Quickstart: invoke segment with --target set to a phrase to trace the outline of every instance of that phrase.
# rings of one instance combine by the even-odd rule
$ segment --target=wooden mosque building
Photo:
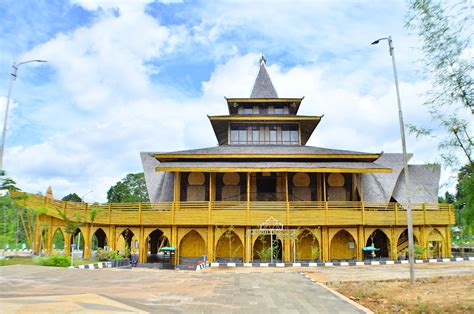
[[[404,255],[407,244],[406,192],[411,194],[415,242],[426,249],[421,258],[450,256],[450,224],[454,223],[453,209],[445,204],[438,204],[439,165],[409,165],[412,181],[410,186],[404,185],[403,159],[401,154],[371,153],[306,146],[306,144],[323,117],[297,115],[303,98],[279,98],[273,85],[262,57],[258,74],[249,98],[226,98],[229,115],[208,116],[219,145],[214,147],[172,152],[141,152],[150,203],[90,204],[63,202],[31,195],[23,201],[29,207],[45,206],[48,210],[40,215],[35,238],[47,238],[45,249],[52,250],[52,238],[61,234],[65,239],[64,251],[69,251],[72,239],[77,232],[83,235],[84,257],[89,257],[92,250],[99,246],[122,251],[129,248],[139,254],[139,262],[153,261],[162,246],[175,247],[176,263],[198,259],[205,255],[209,261],[258,262],[331,261],[340,260],[349,261],[369,258],[363,249],[373,247],[376,258],[397,259]],[[66,233],[64,218],[84,217],[85,222],[72,234]]]

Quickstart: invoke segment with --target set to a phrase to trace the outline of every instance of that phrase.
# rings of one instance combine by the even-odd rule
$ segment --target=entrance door
[[[276,192],[277,188],[277,178],[276,173],[257,173],[257,200],[262,201],[277,201],[277,196]]]

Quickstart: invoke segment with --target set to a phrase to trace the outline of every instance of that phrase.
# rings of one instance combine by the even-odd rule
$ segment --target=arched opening
[[[217,243],[216,250],[216,260],[219,262],[243,262],[243,257],[244,251],[242,242],[238,236],[235,232],[231,230],[227,230],[219,239]]]
[[[408,231],[406,228],[400,235],[397,241],[397,256],[400,257],[405,257],[409,256],[406,254],[406,252],[408,248]],[[418,240],[415,235],[413,235],[415,244],[418,244]]]
[[[319,260],[320,256],[320,249],[318,241],[312,232],[305,230],[297,237],[296,250],[297,261],[314,261]]]
[[[53,249],[60,250],[64,250],[64,245],[65,239],[62,231],[59,227],[55,232],[53,236]]]
[[[428,241],[429,255],[430,258],[441,258],[443,255],[443,238],[440,232],[436,229],[435,229],[430,232],[430,233],[428,237]]]
[[[280,239],[277,238],[275,234],[271,239],[271,235],[260,235],[256,240],[254,244],[253,251],[253,260],[261,262],[270,262],[272,255],[272,246],[271,244],[273,240],[273,262],[278,262],[282,260],[282,243]]]
[[[163,256],[159,252],[162,247],[169,246],[169,241],[168,239],[160,229],[157,229],[152,232],[149,235],[147,239],[147,247],[148,245],[147,251],[148,253],[147,258],[147,262],[150,263],[156,263],[163,262]]]
[[[356,259],[357,249],[356,243],[353,237],[350,233],[345,230],[341,230],[332,238],[330,246],[330,260],[352,260]]]
[[[364,258],[369,259],[377,257],[380,258],[389,258],[390,254],[390,243],[389,239],[384,232],[379,229],[375,229],[369,237],[366,243],[366,247],[373,247],[380,250],[368,251],[364,251]]]
[[[98,228],[93,235],[92,240],[92,250],[96,250],[99,248],[104,249],[107,245],[108,247],[108,240],[106,234],[103,230],[102,228]]]
[[[132,245],[132,240],[134,236],[134,234],[131,230],[127,228],[121,234],[122,237],[124,242],[124,253],[125,257],[130,257],[131,253]]]
[[[180,243],[179,252],[180,264],[189,263],[193,263],[201,259],[202,256],[206,255],[206,250],[205,241],[199,233],[193,230],[186,234],[183,238]]]
[[[70,246],[72,249],[74,244],[74,250],[73,248],[74,255],[78,255],[82,257],[83,256],[84,246],[84,237],[82,231],[78,228],[77,228],[74,233],[71,237],[70,244],[72,246]]]

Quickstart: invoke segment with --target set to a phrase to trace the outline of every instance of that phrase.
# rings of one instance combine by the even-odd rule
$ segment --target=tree
[[[471,19],[468,1],[461,1],[457,4],[449,7],[435,0],[409,0],[406,27],[415,32],[422,41],[423,65],[426,75],[432,82],[431,87],[427,94],[428,98],[425,104],[434,122],[444,131],[444,135],[440,138],[439,147],[443,161],[449,166],[458,166],[465,163],[459,161],[459,156],[463,156],[472,165],[474,160],[473,151],[474,142],[469,122],[463,117],[470,111],[474,112],[474,98],[472,74],[474,69],[473,62],[469,55],[471,32]],[[431,128],[409,125],[409,129],[418,136],[435,134]]]
[[[83,200],[75,193],[71,193],[62,198],[62,201],[77,202],[82,202]]]
[[[460,216],[461,224],[464,228],[464,232],[467,234],[472,234],[474,227],[474,167],[471,165],[466,165],[459,171],[458,175],[458,179],[456,199],[457,206],[460,211]]]
[[[149,202],[149,198],[147,192],[144,174],[143,172],[141,173],[132,174],[128,174],[125,178],[118,182],[108,190],[107,195],[108,202]]]

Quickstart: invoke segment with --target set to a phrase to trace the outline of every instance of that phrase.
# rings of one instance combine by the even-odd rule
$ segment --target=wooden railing
[[[16,202],[21,206],[35,210],[39,213],[62,219],[66,218],[76,221],[91,222],[95,224],[130,225],[246,225],[252,226],[259,225],[269,217],[272,216],[289,226],[356,225],[407,225],[406,205],[395,203],[340,202],[306,201],[296,201],[292,202],[278,201],[210,201],[145,203],[116,203],[98,204],[67,202],[50,199],[37,195],[14,192],[15,196],[24,195]],[[454,212],[452,206],[447,204],[412,204],[413,225],[448,225],[454,223]]]

